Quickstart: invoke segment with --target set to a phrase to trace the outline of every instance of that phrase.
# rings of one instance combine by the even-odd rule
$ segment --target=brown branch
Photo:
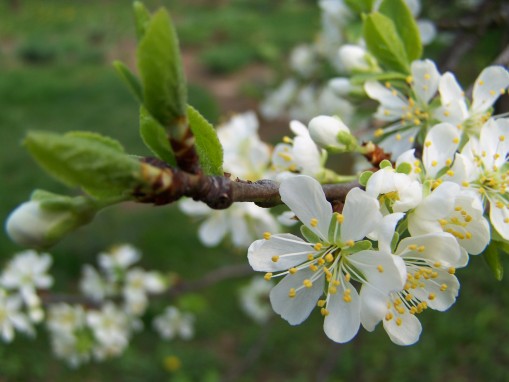
[[[143,159],[142,172],[143,184],[132,193],[136,200],[143,203],[152,203],[158,205],[171,203],[183,197],[190,197],[195,200],[204,202],[213,209],[224,209],[236,202],[253,202],[263,207],[272,207],[282,203],[279,193],[279,183],[271,180],[261,180],[256,182],[244,181],[239,179],[233,180],[227,176],[212,176],[201,174],[193,174],[170,167],[163,162],[152,158]],[[350,189],[361,186],[356,182],[341,184],[332,184],[323,186],[326,197],[329,201],[343,200]]]

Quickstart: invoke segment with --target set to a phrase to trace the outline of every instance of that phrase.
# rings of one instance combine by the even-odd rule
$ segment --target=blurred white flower
[[[154,329],[160,334],[163,339],[170,340],[179,337],[184,340],[190,340],[194,334],[194,324],[195,318],[193,314],[180,312],[176,307],[168,306],[162,314],[156,317],[153,322]]]
[[[318,67],[317,56],[313,46],[309,45],[303,44],[295,47],[292,51],[290,57],[290,67],[297,73],[305,78],[310,77]]]
[[[92,299],[96,301],[103,301],[106,297],[111,295],[114,291],[114,286],[109,279],[106,279],[99,274],[95,268],[89,265],[84,265],[82,269],[82,276],[80,280],[80,289],[83,294],[87,297]]]
[[[268,321],[272,314],[272,310],[269,301],[269,293],[274,285],[272,282],[268,281],[261,277],[253,277],[249,283],[241,288],[239,292],[240,302],[241,307],[244,312],[257,323],[262,324]]]
[[[27,316],[21,311],[22,305],[22,301],[17,295],[9,296],[4,289],[0,289],[0,334],[4,342],[11,342],[14,338],[16,330],[29,335],[34,335],[34,331],[31,323]]]
[[[99,264],[102,269],[110,275],[115,276],[115,272],[123,272],[134,263],[138,262],[141,257],[140,253],[133,245],[125,244],[114,247],[108,251],[99,254]]]
[[[128,271],[125,278],[125,282],[122,291],[126,307],[128,312],[137,316],[141,315],[145,312],[148,302],[148,294],[154,294],[163,292],[166,288],[166,286],[162,275],[157,272],[148,272],[140,268],[135,268]]]

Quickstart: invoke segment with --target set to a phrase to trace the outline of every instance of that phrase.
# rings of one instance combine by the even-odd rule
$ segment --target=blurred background
[[[420,316],[424,329],[420,342],[406,349],[392,344],[380,326],[374,333],[360,332],[355,341],[342,345],[332,343],[323,333],[321,316],[316,312],[302,325],[293,328],[276,316],[263,325],[255,324],[239,307],[238,288],[246,284],[250,277],[234,277],[159,304],[170,303],[196,314],[196,332],[193,340],[164,342],[149,330],[135,336],[123,357],[101,363],[85,365],[75,371],[53,357],[43,329],[34,341],[19,335],[11,345],[0,344],[0,381],[211,381],[228,380],[251,381],[481,381],[509,381],[509,281],[496,282],[482,258],[471,258],[470,268],[457,272],[463,287],[457,302],[447,314],[429,311]],[[114,73],[111,62],[119,58],[135,70],[135,35],[130,1],[2,0],[0,4],[0,165],[1,172],[0,220],[4,221],[11,210],[29,198],[32,189],[40,188],[66,194],[73,192],[46,176],[35,164],[20,144],[27,130],[67,131],[90,130],[109,135],[123,143],[129,153],[149,156],[138,135],[138,104]],[[212,122],[219,123],[232,113],[256,109],[268,88],[275,85],[287,72],[286,64],[292,47],[301,42],[312,42],[320,26],[320,10],[314,0],[184,0],[176,1],[148,0],[144,2],[151,11],[163,5],[169,9],[177,25],[189,84],[190,102]],[[83,263],[95,263],[97,253],[114,244],[129,242],[143,251],[143,268],[177,273],[183,280],[197,280],[212,270],[225,266],[247,264],[245,252],[231,249],[228,243],[215,249],[203,248],[196,236],[197,225],[174,206],[158,208],[128,204],[107,209],[90,225],[79,230],[52,249],[54,260],[55,291],[75,292]],[[466,61],[462,55],[454,62],[445,61],[444,54],[457,36],[430,46],[426,55],[458,70],[463,84],[471,83],[483,67],[494,60],[507,38],[508,25],[469,34],[474,39]],[[450,2],[439,1],[425,14],[434,21],[441,20],[443,28],[463,15]],[[262,121],[261,136],[272,143],[286,133],[287,120]],[[21,249],[11,242],[2,230],[0,234],[0,265]],[[181,365],[170,364],[168,357],[177,357]]]

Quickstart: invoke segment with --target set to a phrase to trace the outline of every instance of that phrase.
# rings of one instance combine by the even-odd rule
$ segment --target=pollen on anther
[[[426,141],[425,144],[426,147],[430,147],[432,144],[432,142],[430,141]]]
[[[400,141],[402,137],[400,134],[396,134],[396,136],[395,137],[397,141]]]
[[[308,254],[307,259],[310,261],[314,260],[314,255],[312,254]]]
[[[337,292],[337,288],[334,286],[329,286],[328,291],[331,294],[336,294]]]
[[[459,139],[460,138],[456,137],[453,139],[453,143],[458,144],[459,143]]]
[[[503,142],[504,140],[505,142],[505,137],[506,136],[503,135],[499,136],[499,141]]]
[[[318,268],[315,264],[311,264],[310,263],[309,268],[312,272],[316,272],[318,269]]]
[[[324,307],[326,303],[326,300],[320,299],[319,301],[318,299],[317,306],[320,307]]]
[[[292,273],[292,275],[296,273],[297,273],[298,269],[295,267],[293,267],[288,270],[291,275]]]
[[[396,320],[396,324],[397,326],[401,326],[402,324],[402,319],[398,317]]]
[[[268,281],[272,278],[273,274],[270,272],[269,272],[264,275],[264,279]]]
[[[388,312],[387,313],[385,316],[385,320],[387,321],[390,321],[393,317],[392,313]]]
[[[279,261],[279,256],[275,255],[274,256],[273,255],[271,259],[273,263],[274,261],[275,263]]]
[[[441,284],[440,291],[444,292],[445,291],[446,291],[448,286],[445,284]]]
[[[428,296],[429,300],[434,300],[436,296],[434,293],[430,293]]]
[[[290,298],[294,298],[296,296],[296,292],[295,288],[291,288],[289,291],[288,295]]]
[[[320,251],[322,249],[323,245],[322,243],[317,243],[314,245],[314,249],[317,251]]]
[[[311,288],[313,284],[311,280],[307,279],[306,278],[303,282],[303,285],[307,288]]]
[[[316,227],[318,224],[318,220],[316,218],[312,218],[310,221],[310,225],[313,227]]]
[[[331,262],[334,260],[334,256],[330,253],[328,253],[325,257],[325,261],[330,263]]]
[[[439,163],[435,160],[434,159],[431,163],[432,167],[436,167],[438,164]]]
[[[379,128],[380,129],[375,130],[374,135],[375,137],[379,137],[383,135],[384,132],[383,129]]]
[[[450,267],[448,270],[448,273],[452,275],[455,274],[455,270],[456,271],[454,267]]]
[[[271,237],[271,233],[269,232],[264,232],[263,237],[265,240],[269,240]]]
[[[354,246],[355,242],[352,240],[348,240],[346,243],[347,246],[352,247]]]
[[[329,315],[329,311],[327,309],[323,308],[322,307],[321,311],[320,311],[323,316],[325,316]]]
[[[378,265],[377,268],[378,272],[383,273],[384,271],[384,269],[382,265]]]
[[[344,216],[341,214],[337,214],[336,217],[337,222],[339,223],[343,223],[344,219]]]

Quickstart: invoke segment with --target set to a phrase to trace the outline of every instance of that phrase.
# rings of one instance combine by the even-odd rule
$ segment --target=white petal
[[[293,148],[293,154],[294,160],[298,167],[304,174],[312,176],[317,174],[322,168],[321,163],[321,157],[319,148],[316,145],[310,138],[306,138],[301,136],[294,137]]]
[[[290,123],[290,130],[297,136],[301,136],[305,138],[310,138],[309,132],[307,127],[302,123],[301,122],[296,120],[292,120]]]
[[[411,345],[418,341],[422,328],[419,319],[414,315],[404,313],[406,314],[399,316],[401,319],[401,324],[397,326],[395,318],[388,321],[383,319],[383,325],[392,342],[398,345]]]
[[[330,204],[326,199],[322,188],[318,181],[308,176],[301,175],[285,179],[281,182],[280,189],[281,200],[292,210],[301,221],[305,225],[318,235],[324,240],[327,240],[329,227],[332,216],[332,208]],[[318,221],[315,227],[311,223],[314,218]]]
[[[412,290],[414,296],[422,301],[426,301],[428,307],[435,310],[444,311],[454,304],[456,300],[460,286],[459,282],[455,276],[448,273],[448,271],[443,269],[435,269],[438,275],[436,278],[424,279],[420,280],[424,283],[424,287],[415,289]],[[448,287],[444,290],[440,290],[444,284]],[[429,299],[432,294],[433,298]]]
[[[461,252],[460,247],[455,238],[451,234],[441,232],[417,236],[414,236],[403,239],[399,244],[396,253],[404,258],[422,259],[434,262],[439,262],[445,266],[458,267],[461,259]],[[409,246],[415,246],[422,249],[419,251],[410,249]]]
[[[412,87],[418,99],[422,103],[427,104],[435,94],[437,92],[440,76],[435,64],[433,61],[427,59],[422,61],[414,61],[411,65],[411,70],[413,82]]]
[[[199,228],[198,234],[200,239],[205,246],[211,247],[219,244],[226,234],[228,229],[228,225],[227,218],[224,212],[215,211],[212,216],[205,220]]]
[[[415,156],[415,149],[411,149],[404,152],[397,157],[396,164],[395,168],[396,168],[403,163],[407,163],[411,166],[411,170],[410,174],[407,174],[413,179],[419,179],[420,175],[415,171],[417,167],[418,168],[420,169],[420,165],[416,167],[416,162],[420,163]]]
[[[210,214],[213,210],[204,203],[195,201],[191,199],[183,199],[179,204],[181,211],[188,215],[193,216],[202,216]]]
[[[426,175],[431,178],[435,178],[438,172],[444,167],[451,164],[460,141],[460,132],[456,127],[448,123],[440,123],[431,128],[426,137],[423,153],[423,164],[426,170]]]
[[[298,237],[291,234],[277,234],[272,236],[267,240],[258,240],[252,243],[248,250],[248,260],[252,268],[256,271],[260,271],[269,272],[287,270],[306,261],[308,255],[314,252],[313,246]],[[273,256],[279,257],[275,263],[273,260]]]
[[[482,71],[475,83],[472,96],[473,100],[472,107],[472,111],[475,113],[483,112],[490,108],[501,95],[501,91],[506,89],[509,85],[509,73],[503,66],[490,66]]]
[[[394,202],[393,207],[393,212],[405,212],[417,206],[421,202],[422,198],[422,186],[420,182],[416,180],[412,180],[408,175],[401,173],[394,173],[394,179],[395,191],[397,191],[399,195],[399,199]]]
[[[500,118],[496,120],[492,119],[489,120],[482,126],[480,136],[479,143],[482,149],[486,154],[482,161],[487,168],[487,170],[491,170],[494,164],[498,167],[502,166],[506,162],[506,158],[509,151],[509,120]],[[495,158],[495,153],[498,157]]]
[[[369,97],[378,101],[381,105],[377,114],[377,118],[390,121],[399,119],[407,109],[408,105],[407,101],[396,91],[390,90],[380,83],[375,81],[367,81],[364,86],[364,89]]]
[[[388,295],[385,295],[379,291],[367,285],[361,289],[360,296],[361,304],[360,317],[362,326],[369,331],[373,331],[378,323],[384,318],[387,312],[387,303],[389,300]]]
[[[316,306],[316,302],[323,293],[324,275],[322,274],[318,279],[314,281],[311,288],[303,287],[303,280],[310,279],[316,274],[307,268],[298,272],[293,275],[289,274],[277,285],[270,291],[270,300],[274,311],[284,319],[288,321],[290,325],[297,325],[303,322],[309,315]],[[292,287],[296,290],[296,295],[292,298],[289,297],[289,292]]]
[[[355,241],[360,240],[372,232],[382,219],[382,215],[379,209],[379,203],[377,199],[369,195],[364,191],[359,188],[353,188],[346,196],[343,212],[344,220],[341,227],[341,240],[344,242],[351,240]]]
[[[458,83],[454,75],[450,72],[445,72],[441,77],[439,81],[439,89],[441,100],[442,106],[448,106],[451,102],[458,101],[465,103],[464,96],[464,91]]]
[[[329,313],[324,320],[324,333],[332,340],[339,343],[344,343],[349,341],[357,334],[360,324],[360,301],[358,293],[353,286],[342,277],[340,279],[341,285],[350,290],[351,302],[345,302],[343,298],[343,288],[339,289],[337,293],[328,295],[328,299],[326,307]]]
[[[378,226],[373,234],[370,234],[370,239],[377,240],[379,250],[386,253],[391,253],[391,249],[390,247],[392,239],[394,235],[396,226],[399,221],[405,216],[403,213],[395,213],[384,216],[382,222]]]
[[[421,40],[423,45],[427,45],[431,43],[433,41],[436,36],[437,32],[435,25],[432,21],[428,20],[422,20],[422,19],[417,21],[417,24],[421,38]]]
[[[507,223],[509,220],[509,210],[507,207],[499,208],[497,207],[495,202],[490,202],[490,218],[491,222],[496,230],[505,240],[509,240],[509,223]]]
[[[420,130],[420,127],[412,127],[407,129],[388,136],[379,144],[387,153],[391,153],[393,158],[396,158],[404,152],[411,149],[413,147],[416,137]]]
[[[369,250],[364,250],[348,256],[348,261],[361,271],[361,272],[366,279],[366,283],[375,288],[384,294],[393,291],[400,291],[403,287],[406,280],[406,270],[402,262],[396,263],[395,260],[399,258],[389,253]]]

